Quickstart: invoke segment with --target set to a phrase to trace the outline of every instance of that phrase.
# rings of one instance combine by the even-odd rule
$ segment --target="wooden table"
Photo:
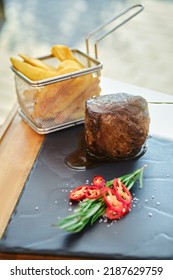
[[[44,140],[45,136],[38,134],[29,127],[18,115],[13,113],[11,116],[11,121],[0,141],[0,160],[1,164],[0,173],[0,235],[1,238],[12,214],[22,190],[28,175],[29,174],[35,160],[42,144]],[[173,137],[173,128],[172,124],[173,114],[173,97],[165,94],[138,87],[106,78],[102,78],[101,84],[103,93],[107,93],[126,92],[137,95],[141,95],[148,100],[151,118],[150,131],[153,134],[160,135],[164,135],[164,137],[171,138]],[[0,259],[50,259],[58,259],[58,257],[20,255],[11,253],[0,253]]]

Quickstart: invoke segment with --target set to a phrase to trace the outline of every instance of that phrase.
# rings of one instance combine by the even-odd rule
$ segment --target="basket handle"
[[[137,4],[127,9],[123,12],[116,16],[110,19],[102,25],[98,27],[88,34],[88,35],[85,40],[86,42],[86,49],[88,56],[89,54],[89,39],[98,32],[105,28],[108,25],[114,21],[118,20],[117,19],[131,11],[133,9],[137,9],[137,11],[135,12],[120,23],[114,27],[114,28],[109,31],[106,32],[96,40],[94,44],[95,54],[95,58],[98,59],[98,50],[97,46],[100,41],[104,38],[111,33],[116,30],[130,20],[138,14],[144,9],[144,6],[141,4]]]

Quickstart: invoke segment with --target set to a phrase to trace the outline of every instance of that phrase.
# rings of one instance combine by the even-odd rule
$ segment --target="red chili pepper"
[[[114,190],[115,189],[112,189],[108,187],[104,187],[102,190],[102,194],[105,202],[109,208],[113,210],[115,212],[117,212],[121,214],[123,209],[123,203],[120,201],[118,199]]]
[[[128,206],[131,202],[132,198],[131,194],[124,184],[118,179],[116,179],[118,178],[114,179],[113,184],[114,190],[119,201],[120,201],[124,203],[124,205]]]
[[[111,220],[115,220],[120,219],[122,215],[121,216],[121,212],[115,211],[113,210],[109,207],[107,207],[106,210],[106,214],[107,218]]]
[[[104,187],[106,182],[105,179],[101,176],[94,176],[93,181],[93,185],[94,185],[100,188]]]
[[[124,216],[129,213],[129,212],[131,208],[131,204],[127,205],[124,205],[122,211],[122,216]]]
[[[86,191],[88,187],[87,185],[82,185],[84,186],[80,186],[74,189],[70,192],[69,196],[71,200],[74,200],[78,201],[84,199],[86,196]]]
[[[88,188],[86,190],[86,198],[92,199],[96,199],[100,197],[101,193],[100,189],[96,186],[88,186]]]

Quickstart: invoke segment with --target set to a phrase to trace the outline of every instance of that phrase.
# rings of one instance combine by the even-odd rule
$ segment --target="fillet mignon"
[[[116,94],[103,95],[86,101],[85,110],[85,120],[84,124],[85,128],[85,138],[87,150],[89,153],[99,158],[105,157],[116,158],[126,158],[133,157],[138,154],[148,135],[150,119],[147,101],[142,97],[124,93],[118,93]]]

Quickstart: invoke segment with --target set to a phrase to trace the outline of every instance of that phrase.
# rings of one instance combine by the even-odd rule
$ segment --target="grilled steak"
[[[142,96],[136,96],[125,93],[118,93],[116,94],[103,95],[86,101],[85,114],[85,138],[87,150],[89,153],[97,157],[123,158],[127,158],[135,156],[139,152],[147,137],[149,129],[150,120],[147,101]]]

